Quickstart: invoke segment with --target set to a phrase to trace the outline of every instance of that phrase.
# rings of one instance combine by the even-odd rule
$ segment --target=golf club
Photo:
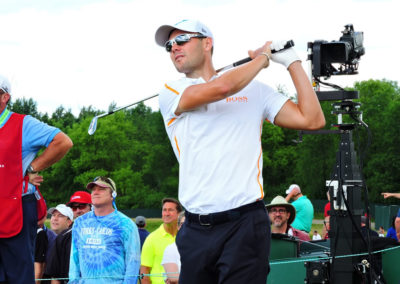
[[[92,120],[89,127],[88,132],[89,135],[93,135],[95,132],[97,128],[97,122],[98,118],[104,117],[112,114],[116,112],[124,109],[129,107],[140,103],[148,100],[157,96],[159,95],[157,94],[150,96],[141,100],[135,102],[131,104],[116,109],[100,115],[95,116]]]
[[[100,115],[95,116],[92,120],[89,127],[88,132],[89,135],[93,135],[95,132],[97,128],[97,124],[98,118],[104,117],[112,114],[118,111],[125,109],[129,107],[140,103],[155,97],[159,95],[158,94],[154,94],[156,95],[153,95],[133,103],[128,105],[108,112]],[[215,71],[218,73],[230,69],[248,62],[252,60],[250,57],[248,57],[221,68]],[[293,40],[289,40],[285,45],[282,50],[295,46]],[[271,50],[271,53],[274,53],[280,51],[280,50]]]
[[[216,70],[217,73],[225,71],[230,69],[248,62],[251,61],[251,58],[249,57],[243,59],[226,66]],[[287,49],[294,46],[294,44],[293,40],[288,40],[285,45],[282,49],[278,50],[271,50],[272,55],[273,54],[279,51]]]

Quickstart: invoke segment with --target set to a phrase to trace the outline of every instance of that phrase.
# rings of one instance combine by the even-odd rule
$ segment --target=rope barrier
[[[284,259],[280,260],[271,261],[270,264],[271,265],[284,264],[288,264],[304,262],[312,261],[325,260],[329,260],[334,258],[331,256],[326,256],[328,257],[324,257],[304,258],[300,258],[300,259],[284,261]],[[368,251],[364,253],[355,254],[347,255],[335,256],[336,259],[343,258],[347,258],[361,256],[368,255]],[[375,251],[370,254],[375,254],[389,251],[397,249],[400,249],[400,245],[395,247]]]
[[[171,272],[167,273],[144,274],[129,275],[122,277],[113,276],[89,277],[84,277],[73,280],[78,280],[101,279],[107,279],[122,280],[125,278],[132,278],[136,277],[141,279],[144,277],[166,277],[170,274],[176,274],[180,272]],[[331,256],[324,257],[301,258],[294,260],[286,260],[284,259],[271,261],[270,264],[271,266],[276,265],[288,264],[299,263],[310,262],[312,261],[329,260],[334,258]],[[364,253],[362,253],[347,255],[335,256],[336,259],[341,258],[347,258],[368,255],[368,251]],[[71,278],[46,278],[44,279],[35,279],[35,281],[48,281],[52,280],[67,281]],[[400,249],[400,246],[384,249],[372,252],[374,254],[382,253],[398,249]],[[170,278],[179,278],[174,276],[170,276]]]

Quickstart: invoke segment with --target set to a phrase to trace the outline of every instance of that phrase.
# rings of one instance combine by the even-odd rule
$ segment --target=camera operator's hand
[[[277,52],[273,53],[271,56],[271,60],[277,63],[279,63],[283,65],[288,69],[288,68],[293,62],[297,61],[301,61],[300,59],[293,48],[293,47],[279,51],[279,50],[283,49],[287,41],[273,41],[271,45],[270,46],[271,50],[277,50]]]

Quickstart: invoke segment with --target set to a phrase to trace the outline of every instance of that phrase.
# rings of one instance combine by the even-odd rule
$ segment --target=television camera
[[[339,41],[331,41],[319,40],[308,43],[308,58],[311,62],[311,71],[313,84],[320,101],[334,101],[332,113],[338,116],[336,130],[303,131],[302,134],[327,134],[334,133],[340,135],[339,149],[336,154],[336,161],[331,176],[326,182],[331,197],[330,224],[330,250],[331,260],[323,263],[318,262],[306,264],[307,276],[304,283],[320,283],[321,279],[315,277],[312,275],[326,275],[323,283],[379,283],[379,273],[370,268],[373,261],[371,254],[371,240],[364,238],[361,232],[361,217],[366,211],[369,217],[368,201],[363,207],[361,195],[363,190],[365,199],[367,200],[367,191],[357,159],[351,132],[359,125],[367,126],[362,120],[362,113],[359,109],[361,104],[352,101],[359,98],[358,91],[348,91],[339,86],[320,80],[321,76],[326,80],[332,76],[341,75],[357,75],[360,58],[366,53],[363,44],[363,32],[355,32],[352,24],[347,24]],[[354,120],[350,123],[343,123],[343,115],[348,115]],[[320,85],[326,85],[334,89],[329,91],[319,91]],[[368,251],[368,256],[353,256]],[[322,271],[315,274],[316,267]]]

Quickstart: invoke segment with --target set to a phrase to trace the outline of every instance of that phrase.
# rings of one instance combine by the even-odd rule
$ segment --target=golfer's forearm
[[[237,93],[250,83],[255,77],[267,64],[268,58],[263,55],[259,55],[251,61],[233,70],[227,72],[220,77],[207,83],[194,85],[187,88],[183,93],[176,111],[177,114],[194,109],[203,105],[218,101],[226,98]]]

